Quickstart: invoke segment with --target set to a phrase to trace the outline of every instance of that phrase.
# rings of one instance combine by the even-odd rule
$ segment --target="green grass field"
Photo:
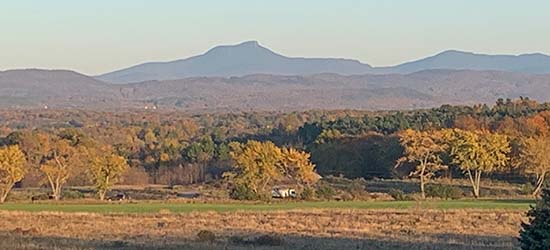
[[[413,208],[436,209],[517,209],[521,210],[528,209],[530,205],[534,204],[534,200],[460,200],[458,201],[427,201],[423,202],[411,201],[354,201],[338,202],[334,201],[326,202],[285,202],[270,204],[226,203],[169,203],[153,202],[94,204],[58,203],[40,203],[36,204],[26,203],[8,203],[0,205],[0,211],[19,211],[38,212],[42,211],[65,212],[117,213],[156,213],[162,210],[177,213],[212,211],[221,212],[244,211],[267,211],[301,209],[408,209]]]

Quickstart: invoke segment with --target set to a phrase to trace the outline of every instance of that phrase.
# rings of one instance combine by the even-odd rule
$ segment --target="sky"
[[[494,54],[550,53],[550,1],[544,0],[332,0],[199,0],[87,0],[0,0],[0,70],[21,68],[71,69],[91,76],[150,61],[167,61],[185,58],[203,53],[216,45],[235,44],[245,41],[255,40],[276,52],[289,56],[350,58],[376,66],[388,66],[425,57],[449,49]]]

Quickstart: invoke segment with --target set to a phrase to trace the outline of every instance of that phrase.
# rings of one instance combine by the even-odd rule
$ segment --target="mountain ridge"
[[[435,69],[420,71],[408,74],[382,74],[342,75],[331,73],[323,73],[304,76],[257,74],[238,77],[194,77],[181,79],[160,81],[156,80],[124,84],[109,84],[72,71],[36,70],[0,71],[0,108],[41,108],[45,106],[56,108],[73,108],[97,110],[130,109],[142,109],[146,107],[157,107],[162,110],[183,110],[193,112],[275,111],[279,110],[294,111],[317,109],[339,109],[392,110],[436,107],[445,104],[469,104],[492,103],[499,98],[516,98],[522,96],[541,101],[550,101],[550,74],[540,75],[512,72]]]
[[[152,80],[172,80],[198,76],[219,77],[242,76],[259,73],[279,75],[306,75],[334,71],[345,74],[364,74],[369,72],[372,67],[357,60],[332,58],[321,58],[287,57],[272,51],[262,46],[256,41],[249,41],[234,45],[227,45],[217,46],[200,55],[182,59],[165,62],[149,62],[97,76],[95,78],[112,83],[125,83]]]
[[[382,67],[374,67],[358,60],[339,58],[321,58],[289,57],[275,52],[263,46],[258,41],[248,41],[233,45],[222,45],[211,48],[203,54],[187,58],[164,62],[149,62],[97,76],[96,79],[112,83],[126,83],[153,80],[173,80],[194,77],[228,77],[235,76],[239,77],[254,74],[293,75],[310,75],[324,73],[334,73],[344,75],[383,74],[406,74],[429,69],[476,70],[484,71],[489,70],[543,74],[550,73],[550,56],[540,53],[526,53],[518,55],[493,55],[455,50],[447,50],[428,57],[392,66]]]

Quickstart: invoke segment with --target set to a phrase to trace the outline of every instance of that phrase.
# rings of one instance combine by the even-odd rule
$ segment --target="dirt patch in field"
[[[111,215],[76,213],[60,213],[42,212],[38,213],[18,212],[0,212],[0,249],[215,249],[514,249],[517,245],[516,239],[521,222],[525,220],[525,211],[451,210],[412,210],[328,210],[261,212],[242,212],[224,213],[208,212],[177,214],[166,213],[131,215]],[[284,240],[283,245],[273,246],[262,246],[254,245],[254,238],[262,235],[276,235]],[[197,233],[203,230],[213,232],[216,236],[212,242],[198,242]]]

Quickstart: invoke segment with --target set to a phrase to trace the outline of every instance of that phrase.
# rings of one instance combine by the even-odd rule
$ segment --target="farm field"
[[[178,213],[201,212],[222,212],[255,211],[297,210],[320,209],[432,209],[516,209],[523,210],[528,209],[530,205],[534,204],[534,200],[450,200],[448,201],[335,201],[301,202],[278,202],[270,204],[264,203],[207,203],[203,202],[193,203],[150,201],[151,202],[143,201],[132,203],[125,202],[121,203],[77,203],[73,202],[63,203],[54,203],[50,202],[42,203],[7,203],[0,206],[0,211],[54,212],[77,212],[100,213],[152,213],[165,212]]]
[[[184,204],[135,204],[144,206],[150,213],[133,214],[127,213],[84,213],[85,208],[93,208],[98,211],[97,205],[58,205],[58,212],[37,212],[38,208],[46,209],[46,204],[6,204],[1,207],[0,219],[3,223],[0,233],[0,249],[58,249],[62,250],[137,249],[361,249],[503,249],[516,249],[520,223],[525,220],[526,203],[499,203],[501,209],[491,209],[451,208],[451,206],[473,206],[474,202],[440,202],[438,209],[414,207],[413,203],[396,202],[392,203],[374,202],[363,203],[381,209],[358,209],[359,202],[340,202],[352,208],[319,209],[306,202],[300,209],[279,205],[279,211],[266,211],[266,207],[254,207],[258,205],[222,206],[218,205],[218,209],[239,209],[243,211],[220,212],[212,211],[203,205],[202,212],[173,213],[169,211],[183,211]],[[120,206],[128,211],[134,204],[114,205],[104,205],[104,211]],[[487,208],[488,201],[479,203],[479,208]],[[207,237],[197,237],[200,231],[207,232]],[[18,207],[28,211],[5,211],[9,209],[14,210]],[[168,209],[172,209],[154,213],[152,209]],[[336,203],[316,203],[320,206],[330,204],[335,206]],[[55,205],[49,205],[52,211]],[[30,208],[37,208],[32,213]],[[60,211],[81,212],[70,213]],[[395,208],[389,208],[391,203]]]

